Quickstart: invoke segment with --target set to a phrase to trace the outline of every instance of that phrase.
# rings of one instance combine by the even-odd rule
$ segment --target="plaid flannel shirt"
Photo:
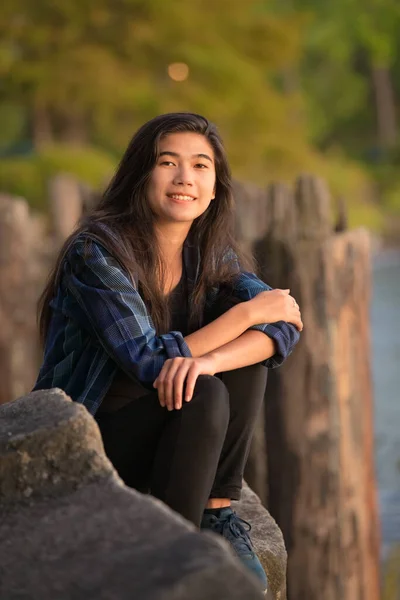
[[[34,390],[58,387],[65,391],[73,400],[83,404],[91,414],[95,414],[109,388],[118,368],[136,378],[150,389],[166,360],[170,358],[192,356],[181,332],[173,331],[158,336],[151,318],[138,290],[120,264],[99,241],[92,239],[91,244],[87,245],[88,234],[81,234],[76,239],[63,260],[59,286],[51,303],[52,315],[46,342],[43,362]],[[261,331],[274,340],[276,348],[276,354],[262,363],[267,367],[278,367],[291,352],[300,337],[294,325],[281,321],[273,324],[260,324],[250,328]],[[231,306],[238,302],[249,300],[262,291],[272,289],[251,273],[241,271],[234,286]],[[199,270],[199,249],[187,240],[184,244],[183,257],[189,291],[193,289]],[[207,296],[206,307],[212,308],[218,297],[218,289],[213,288]]]

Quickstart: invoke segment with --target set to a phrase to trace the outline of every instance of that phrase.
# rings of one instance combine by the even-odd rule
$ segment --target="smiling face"
[[[159,141],[159,156],[151,174],[147,189],[147,199],[155,216],[158,225],[180,222],[190,224],[198,217],[206,211],[215,195],[216,174],[215,170],[214,153],[211,145],[203,135],[190,132],[168,134]]]

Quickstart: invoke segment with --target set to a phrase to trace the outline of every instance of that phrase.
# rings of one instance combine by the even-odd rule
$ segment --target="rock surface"
[[[257,495],[245,484],[242,491],[242,497],[240,501],[233,503],[234,508],[239,516],[251,524],[251,536],[255,549],[266,572],[270,586],[270,590],[268,598],[279,600],[286,600],[286,575],[287,555],[283,538],[281,531],[276,523],[269,513],[262,505]]]
[[[195,528],[160,502],[124,486],[105,455],[97,424],[84,407],[70,401],[60,389],[32,393],[0,407],[0,597],[9,600],[87,600],[91,599],[102,600],[185,600],[258,599],[263,597],[252,578],[228,549],[228,545],[217,536],[198,532]],[[249,508],[255,502],[249,489],[244,491],[243,508],[249,498]],[[251,516],[245,509],[240,511],[244,518]],[[264,529],[262,535],[269,535],[271,529]],[[255,525],[256,512],[251,517]]]

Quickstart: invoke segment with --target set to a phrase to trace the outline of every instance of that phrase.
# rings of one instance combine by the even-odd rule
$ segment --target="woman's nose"
[[[184,167],[180,167],[177,171],[174,178],[174,183],[178,185],[192,185],[193,183],[193,175],[190,170],[190,169]]]

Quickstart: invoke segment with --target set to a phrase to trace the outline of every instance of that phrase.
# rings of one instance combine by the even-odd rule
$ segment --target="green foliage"
[[[332,153],[324,159],[323,163],[318,165],[318,173],[327,180],[334,200],[333,205],[339,201],[343,201],[347,215],[349,227],[363,226],[375,232],[381,232],[384,225],[384,216],[382,208],[376,201],[372,194],[373,186],[373,180],[357,162],[348,160],[343,154]]]
[[[24,135],[26,115],[23,106],[12,103],[4,103],[0,105],[0,152],[4,150],[7,146],[18,143],[19,141]]]
[[[400,216],[400,181],[398,181],[396,185],[392,186],[390,190],[386,191],[383,197],[383,204],[385,208],[390,213]]]
[[[385,215],[380,207],[370,203],[363,203],[355,204],[347,201],[348,224],[349,228],[362,226],[377,234],[382,233],[385,223]]]
[[[8,158],[0,160],[0,190],[13,195],[24,197],[33,208],[42,211],[47,211],[47,187],[50,178],[59,173],[68,173],[95,189],[102,189],[116,167],[115,162],[109,155],[95,148],[76,148],[59,145],[45,148],[41,153],[25,158]]]
[[[400,546],[396,545],[392,550],[387,560],[384,568],[383,581],[382,600],[398,600],[400,591]]]
[[[158,0],[123,0],[116,5],[112,0],[100,0],[96,3],[56,3],[44,0],[33,3],[28,0],[6,0],[0,11],[0,32],[3,38],[3,49],[18,47],[18,52],[8,52],[2,64],[5,96],[9,101],[22,99],[33,121],[45,113],[55,138],[62,140],[72,122],[78,122],[86,129],[89,138],[115,152],[120,152],[126,145],[130,135],[141,123],[158,113],[180,110],[204,113],[218,123],[235,157],[239,155],[257,163],[265,148],[265,136],[274,132],[276,136],[290,132],[292,139],[304,138],[304,126],[292,120],[293,102],[275,88],[272,76],[296,60],[300,41],[301,19],[294,16],[284,19],[269,12],[259,12],[260,0],[230,3],[228,11],[225,2],[202,0],[195,3],[179,0],[169,3]],[[167,74],[168,65],[177,61],[187,63],[190,69],[189,79],[181,82],[172,81]]]
[[[332,3],[321,0],[293,0],[295,12],[308,11],[308,21],[303,39],[302,57],[299,64],[301,84],[305,94],[309,120],[314,140],[325,148],[333,143],[341,145],[354,156],[365,160],[367,152],[373,153],[378,145],[376,115],[376,100],[373,81],[373,69],[377,67],[388,69],[394,83],[400,74],[400,50],[398,33],[400,25],[400,5],[397,0],[338,0]]]
[[[2,179],[10,189],[30,188],[23,194],[38,200],[49,176],[58,169],[65,169],[97,187],[102,184],[139,124],[159,113],[182,110],[203,113],[218,124],[226,144],[235,176],[262,184],[278,179],[291,182],[301,171],[326,176],[335,196],[344,196],[351,207],[351,221],[381,226],[381,211],[369,198],[372,189],[378,189],[383,206],[397,211],[399,182],[396,161],[392,161],[389,182],[382,173],[389,161],[377,144],[377,124],[372,72],[377,67],[384,67],[392,79],[396,95],[400,94],[400,5],[397,0],[338,0],[334,4],[321,0],[249,0],[245,2],[166,0],[107,0],[71,2],[44,0],[4,0],[0,8],[0,71],[3,82],[0,92],[0,142],[16,150],[28,129],[38,157],[10,164]],[[176,82],[167,75],[168,64],[181,61],[189,66],[189,78]],[[92,147],[88,150],[67,150],[67,144],[77,140]],[[23,170],[18,182],[13,182],[13,170]]]
[[[36,159],[26,158],[18,158],[14,159],[4,159],[0,160],[0,191],[27,199],[32,206],[40,210],[46,210],[46,186],[41,174]]]
[[[95,148],[83,147],[74,147],[59,145],[47,146],[42,152],[37,155],[36,163],[44,181],[60,172],[67,173],[72,175],[96,189],[102,188],[112,175],[116,167],[115,162],[109,155]]]
[[[400,146],[396,145],[386,156],[386,159],[374,167],[371,172],[378,190],[382,207],[387,212],[389,216],[400,216],[400,179],[399,175],[400,153]]]

